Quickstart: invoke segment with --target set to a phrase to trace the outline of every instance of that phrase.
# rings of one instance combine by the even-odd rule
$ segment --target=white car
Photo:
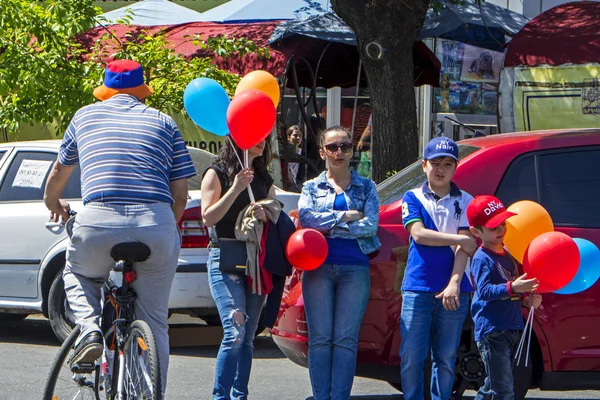
[[[67,305],[61,273],[64,266],[67,236],[63,225],[49,220],[49,213],[43,202],[43,192],[50,167],[57,157],[60,140],[46,141],[19,142],[0,144],[0,321],[21,319],[32,313],[42,312],[50,320],[53,331],[59,340],[65,339],[74,323],[74,318]],[[170,312],[184,313],[201,317],[208,323],[219,323],[216,307],[209,290],[206,264],[208,253],[208,233],[202,222],[200,206],[200,182],[202,174],[214,157],[211,153],[193,148],[188,148],[199,175],[189,180],[189,199],[183,216],[179,224],[182,234],[182,245],[176,275],[172,285],[169,301]],[[62,198],[67,199],[75,211],[82,208],[79,167],[77,167],[66,186]],[[283,203],[286,211],[297,207],[299,194],[278,191],[278,199]]]

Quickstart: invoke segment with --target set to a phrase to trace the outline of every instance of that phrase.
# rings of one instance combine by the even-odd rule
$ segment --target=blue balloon
[[[183,99],[185,109],[189,116],[197,125],[203,129],[219,136],[226,136],[229,132],[226,115],[230,100],[225,90],[219,83],[212,79],[208,78],[197,78],[190,82],[187,86],[184,92]]]
[[[586,290],[596,283],[596,282],[600,277],[600,251],[596,245],[587,240],[579,238],[573,238],[578,247],[580,254],[580,264],[577,272],[574,278],[564,287],[554,292],[560,294],[575,294]]]

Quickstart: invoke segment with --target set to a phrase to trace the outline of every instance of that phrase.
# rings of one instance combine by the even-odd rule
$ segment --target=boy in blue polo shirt
[[[476,196],[467,209],[467,215],[472,233],[482,241],[482,245],[476,252],[471,263],[471,272],[475,281],[475,292],[472,303],[471,310],[475,328],[475,339],[487,373],[484,386],[479,389],[475,399],[480,400],[490,398],[502,400],[514,400],[513,371],[515,354],[524,328],[521,305],[539,307],[542,300],[541,295],[535,293],[521,301],[520,293],[527,293],[535,291],[539,284],[537,279],[526,279],[526,274],[519,277],[517,263],[504,247],[503,240],[506,233],[506,219],[517,214],[507,211],[502,203],[495,196]]]
[[[425,148],[422,166],[428,181],[421,187],[410,191],[403,196],[402,213],[403,224],[410,234],[410,244],[407,265],[402,286],[401,343],[400,351],[402,388],[405,400],[422,400],[424,396],[424,362],[430,351],[432,355],[432,376],[430,384],[432,399],[449,400],[455,377],[456,352],[460,341],[463,322],[468,312],[469,294],[472,290],[468,278],[464,276],[468,256],[476,251],[476,242],[470,234],[465,211],[473,196],[462,191],[452,181],[458,162],[458,148],[456,143],[445,137],[431,139]]]

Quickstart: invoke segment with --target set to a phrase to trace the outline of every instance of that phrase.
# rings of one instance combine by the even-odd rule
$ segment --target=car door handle
[[[45,223],[45,228],[54,233],[61,233],[65,229],[65,225],[60,222],[49,221]]]

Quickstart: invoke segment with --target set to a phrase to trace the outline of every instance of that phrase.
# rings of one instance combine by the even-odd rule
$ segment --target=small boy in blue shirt
[[[521,310],[522,306],[538,308],[541,304],[541,295],[534,293],[539,284],[537,279],[526,279],[526,274],[519,276],[517,262],[504,247],[503,240],[506,233],[506,220],[516,214],[506,210],[500,200],[493,196],[476,196],[467,207],[467,216],[472,234],[481,239],[482,245],[473,256],[471,270],[475,283],[475,293],[472,300],[471,311],[475,327],[475,339],[487,373],[484,386],[479,389],[475,399],[480,400],[491,398],[501,400],[514,400],[513,373],[515,355],[524,327]],[[522,299],[520,293],[532,293],[529,297]]]

